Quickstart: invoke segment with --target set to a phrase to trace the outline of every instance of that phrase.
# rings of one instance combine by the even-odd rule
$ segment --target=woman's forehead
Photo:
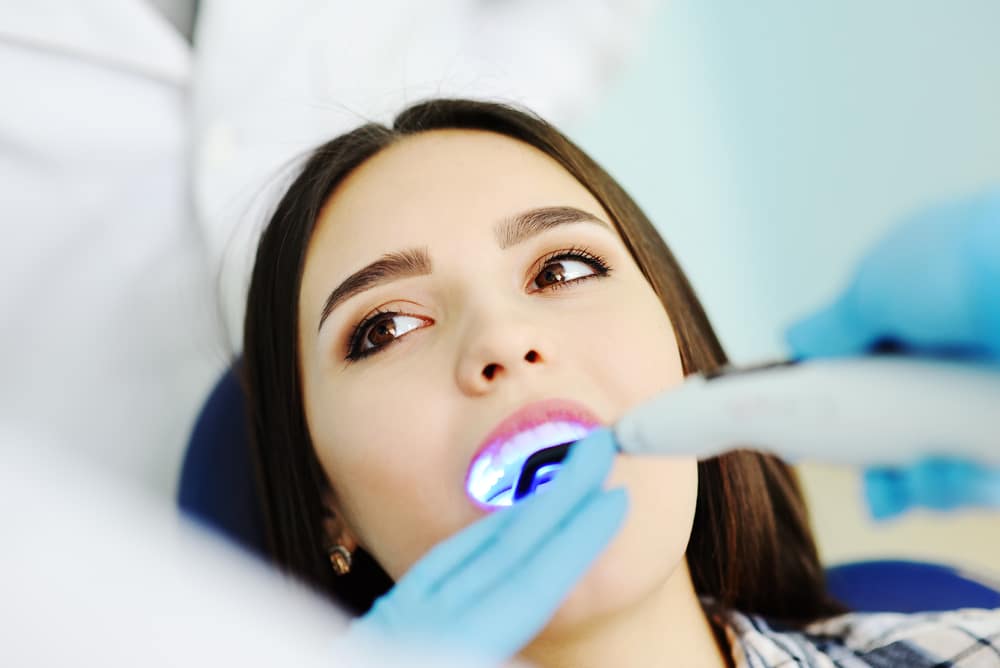
[[[403,138],[367,161],[346,178],[323,207],[309,250],[321,250],[326,258],[332,253],[345,258],[389,252],[400,246],[429,246],[451,240],[461,245],[477,239],[488,240],[497,220],[533,208],[549,206],[573,206],[606,218],[596,198],[554,159],[530,145],[504,135],[476,130],[437,130]]]

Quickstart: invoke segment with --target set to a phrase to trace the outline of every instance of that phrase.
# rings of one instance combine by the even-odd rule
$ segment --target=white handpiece
[[[791,461],[808,460],[859,466],[906,465],[927,454],[965,458],[989,465],[1000,465],[1000,367],[902,356],[877,356],[776,364],[743,370],[735,369],[712,376],[694,375],[679,387],[664,392],[630,412],[613,427],[622,451],[630,454],[695,455],[702,459],[737,447],[769,451]]]

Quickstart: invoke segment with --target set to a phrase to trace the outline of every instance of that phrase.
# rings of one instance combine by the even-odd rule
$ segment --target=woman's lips
[[[588,408],[580,402],[563,399],[550,399],[527,404],[500,422],[483,440],[473,456],[466,474],[467,488],[469,480],[479,463],[480,468],[487,462],[494,460],[502,460],[506,448],[525,449],[525,444],[519,443],[518,436],[531,431],[531,438],[535,440],[535,448],[558,444],[544,441],[565,441],[559,435],[565,433],[565,425],[574,425],[584,433],[602,424],[601,420]],[[545,437],[551,431],[551,438]]]

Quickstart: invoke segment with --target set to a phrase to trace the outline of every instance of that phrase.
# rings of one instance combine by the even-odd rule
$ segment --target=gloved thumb
[[[803,318],[791,325],[786,331],[785,337],[794,358],[801,359],[857,355],[867,352],[872,342],[873,335],[862,321],[850,314],[850,309],[842,297],[830,305]]]

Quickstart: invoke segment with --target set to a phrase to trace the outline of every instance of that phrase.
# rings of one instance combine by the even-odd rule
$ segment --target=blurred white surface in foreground
[[[0,554],[0,622],[5,640],[0,645],[0,665],[7,666],[238,666],[375,666],[450,665],[442,656],[424,656],[409,649],[355,647],[343,638],[347,618],[332,606],[238,550],[180,519],[172,507],[148,493],[122,484],[71,453],[20,440],[16,434],[0,432],[0,523],[4,528],[4,546]]]

